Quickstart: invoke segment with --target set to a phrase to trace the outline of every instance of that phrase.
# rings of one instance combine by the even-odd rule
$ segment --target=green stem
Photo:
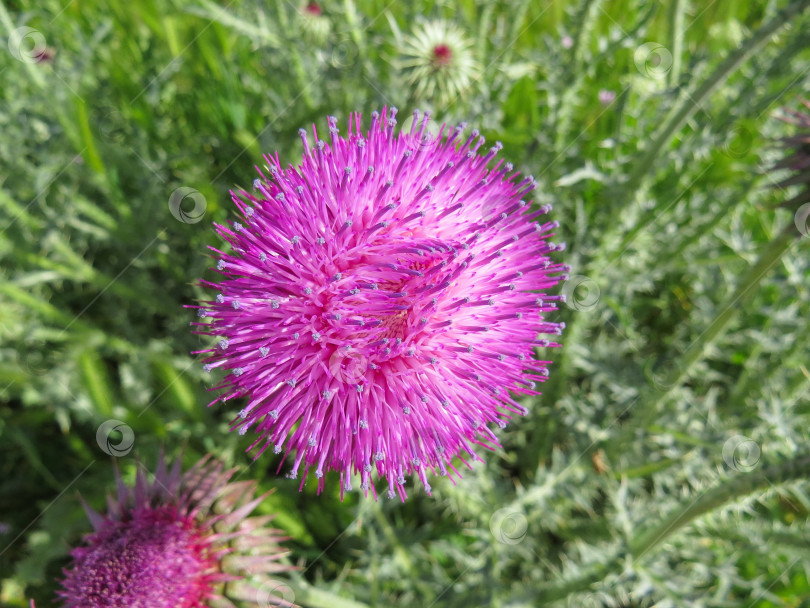
[[[648,428],[657,417],[660,403],[687,377],[696,363],[701,360],[707,348],[722,335],[729,323],[747,300],[751,297],[764,276],[773,267],[796,240],[798,234],[791,222],[767,247],[756,262],[744,276],[731,296],[719,307],[720,311],[703,333],[676,359],[668,367],[669,371],[654,386],[642,391],[639,401],[642,407],[636,406],[636,423],[632,428]],[[634,430],[628,429],[628,433]]]
[[[682,509],[678,509],[654,526],[642,530],[630,543],[630,552],[635,559],[641,558],[644,554],[658,546],[662,541],[695,519],[720,507],[733,499],[751,494],[755,491],[773,484],[781,484],[810,476],[810,456],[803,455],[794,459],[765,467],[749,473],[736,475],[702,494]]]
[[[517,41],[526,26],[525,21],[531,4],[531,0],[524,0],[519,3],[513,3],[511,23],[509,34],[507,39],[511,41]],[[478,49],[487,49],[490,42],[491,22],[491,17],[487,20],[481,19],[479,27],[478,41],[479,45]],[[497,59],[498,65],[508,65],[512,62],[517,44],[510,44]],[[494,11],[494,4],[487,4],[485,8]]]
[[[75,145],[77,149],[82,148],[84,152],[83,155],[88,165],[95,171],[100,174],[106,174],[104,163],[99,153],[90,125],[90,119],[87,112],[87,107],[84,99],[77,97],[74,100],[76,112],[75,118],[79,139]]]
[[[393,549],[396,559],[403,565],[414,585],[424,597],[431,597],[434,593],[430,586],[424,582],[418,574],[410,554],[403,546],[399,539],[399,535],[384,514],[380,502],[371,503],[370,508],[377,523],[386,540]]]
[[[574,101],[587,73],[587,66],[583,66],[584,41],[587,40],[596,20],[596,13],[603,0],[585,0],[576,18],[576,22],[580,24],[574,35],[570,58],[564,73],[568,76],[574,75],[569,86],[565,87],[561,95],[557,106],[558,112],[556,123],[555,149],[558,154],[562,153],[568,143],[566,139],[572,118],[573,109],[576,105]]]
[[[679,246],[668,256],[670,260],[683,260],[688,258],[683,253],[707,235],[713,233],[726,216],[726,214],[730,212],[742,201],[749,200],[749,195],[755,188],[759,186],[763,176],[759,175],[755,175],[747,180],[736,194],[727,196],[724,204],[715,212],[712,215],[708,221],[701,225],[690,225],[690,229],[694,228],[694,232],[683,240]]]
[[[792,407],[804,394],[807,389],[807,385],[810,384],[810,377],[805,370],[797,370],[789,381],[785,389],[785,402]]]
[[[658,425],[651,425],[648,429],[650,432],[658,434],[664,434],[678,442],[683,444],[707,449],[713,447],[716,443],[698,438],[693,436],[689,433]]]
[[[103,343],[113,351],[124,354],[130,354],[138,352],[138,348],[133,345],[126,340],[106,334],[93,326],[75,318],[46,301],[39,298],[18,286],[11,283],[0,283],[0,295],[19,304],[34,313],[51,321],[57,325],[63,326],[72,325],[72,331],[81,341],[89,344]],[[65,331],[61,330],[55,340]]]
[[[582,48],[585,40],[589,40],[589,34],[593,27],[595,20],[595,15],[603,0],[585,0],[577,17],[577,21],[580,25],[575,34],[571,50],[571,59],[568,73],[577,73],[570,70],[582,63]]]
[[[33,62],[23,62],[26,70],[34,83],[41,89],[45,88],[46,82],[40,67]],[[17,29],[5,7],[4,2],[0,1],[0,21],[6,29],[10,38],[13,31]]]
[[[294,586],[295,599],[295,603],[306,608],[368,608],[367,604],[343,597],[319,587],[312,586],[302,581],[298,581]]]
[[[745,301],[751,297],[762,279],[780,260],[784,254],[796,240],[797,232],[791,222],[782,231],[768,246],[754,265],[750,268],[733,293],[720,308],[720,312],[714,319],[709,326],[690,346],[678,360],[676,365],[670,371],[663,383],[666,393],[686,376],[691,370],[695,363],[701,359],[706,348],[721,336],[730,321]]]
[[[681,102],[673,107],[657,134],[636,164],[626,183],[626,191],[635,193],[643,179],[651,172],[652,165],[662,149],[698,109],[703,101],[727,80],[730,76],[774,34],[809,6],[810,0],[797,0],[783,9],[770,21],[761,27],[736,50],[729,55],[695,91],[681,97]]]
[[[810,337],[810,324],[806,324],[804,328],[793,337],[792,343],[786,350],[781,352],[778,358],[767,367],[766,373],[762,373],[762,356],[765,351],[765,343],[756,344],[746,359],[744,369],[739,375],[730,393],[729,401],[733,403],[739,403],[753,390],[762,389],[761,378],[769,378],[774,377],[779,369],[784,369],[785,362],[791,360],[800,350],[805,348]],[[762,329],[764,335],[770,335],[772,326],[774,322],[773,317],[769,317]],[[803,378],[798,378],[801,374],[797,373],[797,379],[801,382]],[[790,386],[785,394],[790,395]],[[784,401],[790,402],[789,398]]]
[[[781,484],[810,477],[810,456],[802,455],[793,459],[761,468],[753,472],[735,475],[697,497],[684,502],[681,508],[677,509],[656,524],[644,529],[630,540],[628,548],[630,557],[635,561],[640,559],[647,553],[661,546],[662,542],[699,517],[720,507],[734,499],[745,496],[770,485]],[[625,554],[615,554],[604,562],[596,565],[575,579],[541,586],[533,591],[532,596],[545,602],[562,599],[574,593],[583,591],[613,573],[620,572],[625,563]]]
[[[627,469],[620,471],[615,471],[612,475],[618,480],[625,478],[631,479],[647,477],[680,463],[682,459],[673,459],[667,458],[662,460],[631,469]]]
[[[702,359],[705,351],[714,341],[721,337],[729,323],[744,304],[753,294],[763,278],[780,260],[800,235],[791,222],[771,241],[755,263],[744,276],[731,296],[719,307],[720,311],[710,324],[679,358],[674,360],[665,376],[658,382],[656,387],[643,391],[639,400],[643,407],[636,407],[638,424],[632,428],[644,428],[651,424],[657,415],[659,405],[670,393],[689,374],[696,363]],[[580,337],[586,328],[581,314],[575,316],[566,331],[566,338],[573,343],[579,343]],[[569,355],[561,359],[557,374],[562,378],[568,378],[571,363]],[[554,384],[548,394],[555,395]]]
[[[671,25],[670,30],[671,37],[669,43],[672,59],[672,64],[668,73],[668,82],[671,87],[677,86],[680,78],[681,65],[682,61],[684,29],[684,17],[686,0],[672,0],[669,20]]]
[[[615,241],[621,224],[616,224],[617,228],[608,228],[601,239],[602,246],[595,248],[598,252],[590,262],[584,274],[588,276],[600,276],[607,265],[615,262],[635,238],[641,230],[659,218],[662,211],[658,206],[646,211],[631,231],[623,235],[615,251],[609,252],[610,243]],[[571,358],[564,349],[558,357],[556,373],[546,387],[546,392],[553,400],[563,388],[570,373]],[[578,343],[582,336],[591,317],[587,314],[581,312],[571,316],[565,334],[567,343]],[[680,247],[672,258],[676,259],[678,254],[713,228],[725,216],[726,208],[721,211],[712,220],[702,227]],[[778,56],[777,64],[786,64],[799,49],[805,48],[802,44],[795,45],[791,44]],[[759,32],[767,29],[768,33],[775,28],[775,23],[784,23],[784,15],[780,14]],[[756,185],[757,179],[751,179],[746,185],[739,196],[744,198],[745,194]],[[700,90],[710,92],[710,86],[702,86]],[[642,158],[636,165],[641,166],[645,162]],[[743,45],[737,53],[741,52],[748,47]],[[724,63],[715,71],[716,75],[723,67]],[[713,81],[711,76],[704,85]],[[756,107],[757,113],[765,108]],[[645,168],[641,173],[646,173]],[[634,180],[641,179],[637,176]]]

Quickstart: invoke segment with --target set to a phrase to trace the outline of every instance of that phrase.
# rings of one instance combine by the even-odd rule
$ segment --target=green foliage
[[[580,0],[576,3],[487,0],[444,2],[325,1],[318,17],[287,3],[156,0],[117,3],[18,0],[0,4],[4,43],[26,25],[41,34],[52,57],[37,62],[14,57],[14,43],[0,50],[0,497],[0,604],[50,606],[68,552],[88,529],[78,495],[100,508],[113,479],[110,458],[97,442],[96,430],[105,420],[118,419],[133,429],[136,449],[116,461],[131,476],[136,455],[152,467],[161,448],[189,463],[209,451],[275,492],[262,507],[290,537],[291,562],[303,566],[288,581],[303,606],[538,606],[805,606],[810,593],[807,566],[809,415],[810,263],[791,211],[776,207],[792,195],[768,169],[784,154],[773,142],[793,129],[775,118],[781,105],[795,108],[810,85],[810,10],[805,0],[701,3],[687,0]],[[229,217],[229,188],[249,184],[263,152],[293,163],[301,155],[298,127],[386,105],[428,108],[439,121],[466,121],[505,145],[504,155],[539,181],[535,204],[553,203],[572,270],[560,316],[568,325],[549,380],[527,416],[500,434],[504,445],[455,481],[435,480],[433,498],[416,488],[407,503],[340,497],[333,479],[323,496],[275,474],[278,463],[270,454],[253,463],[244,439],[228,432],[229,411],[206,407],[214,381],[190,353],[206,343],[189,332],[198,277],[209,277],[207,247],[219,245],[209,224]],[[397,66],[399,43],[421,16],[454,20],[471,40],[484,75],[465,95],[446,104],[416,98]],[[205,216],[195,217],[189,197],[173,215],[168,201],[181,186],[199,191]],[[600,102],[600,89],[617,94],[611,105]]]

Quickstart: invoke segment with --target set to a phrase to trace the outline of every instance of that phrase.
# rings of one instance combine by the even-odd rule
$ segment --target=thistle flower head
[[[308,0],[300,6],[298,13],[298,23],[306,40],[315,44],[322,45],[328,38],[331,28],[329,19],[323,14],[323,10],[320,4],[313,0]]]
[[[341,137],[336,119],[329,117],[329,144],[313,129],[314,143],[301,131],[305,152],[300,166],[283,168],[277,158],[267,157],[269,169],[256,180],[254,191],[232,194],[242,217],[216,229],[230,246],[229,253],[217,252],[221,283],[203,282],[219,293],[199,308],[198,332],[215,336],[214,346],[207,350],[207,369],[224,369],[221,401],[243,396],[248,399],[231,426],[237,431],[259,435],[250,447],[292,456],[291,478],[314,471],[320,492],[327,470],[340,471],[342,489],[350,489],[353,474],[359,475],[362,490],[375,492],[374,476],[387,481],[390,495],[404,496],[405,476],[417,476],[429,493],[428,474],[453,474],[453,457],[477,459],[474,444],[498,445],[491,426],[503,428],[513,415],[526,413],[514,396],[537,395],[535,383],[548,376],[547,361],[534,360],[535,349],[554,346],[563,326],[543,319],[562,296],[546,294],[569,269],[548,259],[551,252],[565,247],[550,240],[558,223],[544,220],[551,206],[534,209],[526,198],[536,185],[532,177],[520,178],[510,163],[495,160],[502,144],[486,147],[478,130],[464,136],[463,127],[441,128],[435,137],[427,133],[428,116],[395,135],[396,108],[372,115],[370,130],[362,132],[359,115],[352,115],[346,135]]]
[[[413,88],[417,99],[435,100],[442,104],[449,103],[466,92],[481,75],[480,66],[475,57],[472,46],[461,29],[455,24],[443,20],[423,21],[419,22],[413,32],[404,38],[400,49],[401,59],[399,66],[405,73],[409,86]]]
[[[796,185],[804,186],[794,197],[782,204],[790,208],[797,208],[806,203],[810,203],[810,112],[793,110],[785,108],[782,120],[797,127],[797,132],[793,135],[780,139],[782,146],[788,150],[788,155],[773,167],[776,169],[786,169],[793,172],[791,176],[781,181],[778,185],[781,188]],[[810,100],[802,100],[803,105],[810,111]]]
[[[140,469],[134,487],[128,487],[117,474],[117,497],[108,497],[108,511],[102,515],[86,507],[94,532],[86,537],[84,544],[71,552],[72,564],[65,570],[61,593],[66,608],[199,608],[234,605],[218,593],[223,583],[240,579],[243,572],[270,572],[286,569],[275,561],[281,556],[277,543],[281,539],[275,530],[263,527],[269,517],[247,517],[264,497],[254,498],[255,483],[227,483],[234,471],[224,471],[220,463],[203,459],[185,474],[181,473],[179,460],[169,472],[162,457],[152,483]],[[254,589],[246,582],[238,586],[239,594],[255,597]]]

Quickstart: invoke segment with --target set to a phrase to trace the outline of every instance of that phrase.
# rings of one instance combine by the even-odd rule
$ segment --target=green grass
[[[24,0],[0,3],[0,461],[0,605],[49,607],[69,550],[88,529],[77,494],[99,508],[112,484],[111,460],[96,444],[96,428],[107,419],[123,420],[135,433],[135,451],[117,461],[126,475],[134,472],[136,454],[150,467],[162,447],[188,464],[210,451],[275,493],[262,506],[290,536],[291,561],[304,567],[286,578],[303,606],[339,606],[338,596],[369,606],[609,606],[805,606],[810,593],[806,568],[808,499],[810,311],[808,241],[794,227],[794,210],[777,207],[795,192],[774,186],[782,176],[768,170],[783,154],[774,140],[795,130],[777,119],[781,105],[796,109],[810,87],[810,9],[807,1],[697,2],[687,0],[550,2],[326,2],[316,29],[291,4],[194,0],[123,2]],[[341,504],[335,482],[321,495],[277,475],[272,455],[253,463],[244,439],[227,431],[228,411],[207,407],[212,380],[190,353],[203,342],[189,332],[189,305],[203,294],[194,282],[208,274],[207,246],[218,244],[210,223],[231,217],[230,188],[251,184],[262,154],[278,151],[283,162],[296,162],[302,151],[297,128],[385,105],[430,108],[437,120],[475,124],[521,171],[537,177],[536,204],[553,203],[572,270],[559,320],[568,325],[550,377],[528,416],[501,433],[503,445],[456,484],[435,479],[433,498],[415,489],[407,503],[361,500],[353,493]],[[418,26],[420,16],[454,19],[473,43],[484,76],[467,94],[448,103],[416,98],[398,64],[398,38]],[[40,63],[19,61],[5,48],[9,34],[26,25],[41,33],[54,58]],[[170,194],[185,186],[205,197],[205,217],[197,223],[178,222],[169,210]],[[761,454],[740,474],[727,464],[735,436],[749,437]],[[652,41],[664,63],[636,66],[640,48]],[[526,529],[518,543],[498,541],[506,520]],[[602,89],[617,93],[608,108],[598,101]]]

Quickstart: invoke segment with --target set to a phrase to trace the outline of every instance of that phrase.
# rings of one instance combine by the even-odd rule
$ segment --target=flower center
[[[304,10],[308,14],[312,16],[320,16],[322,13],[322,9],[317,2],[312,1],[308,2]]]
[[[437,68],[447,66],[452,60],[452,51],[448,45],[442,43],[433,47],[432,52],[432,65]]]
[[[413,355],[418,351],[430,348],[430,337],[445,330],[444,322],[449,313],[440,309],[448,297],[446,280],[461,260],[457,260],[451,247],[440,244],[434,239],[411,238],[396,241],[396,245],[359,247],[340,264],[343,270],[333,276],[329,288],[322,293],[326,300],[321,317],[322,341],[336,349],[330,356],[330,369],[338,364],[351,376],[359,376],[359,369],[373,363],[379,364],[396,357]]]
[[[206,575],[214,564],[207,554],[207,546],[204,538],[200,536],[193,523],[179,514],[174,506],[135,510],[127,521],[109,521],[95,534],[90,537],[88,544],[75,550],[73,554],[75,565],[67,574],[64,584],[67,608],[167,608],[199,606],[212,591]]]

